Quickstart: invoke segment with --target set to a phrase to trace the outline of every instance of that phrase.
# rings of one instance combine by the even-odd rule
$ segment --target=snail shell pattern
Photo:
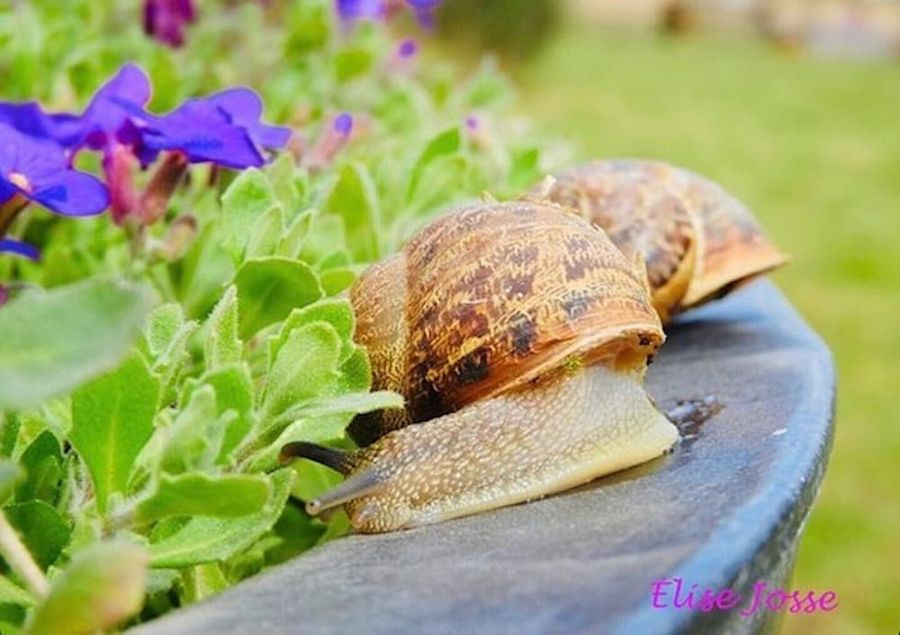
[[[434,522],[539,497],[657,457],[674,444],[678,431],[653,405],[640,385],[648,359],[665,340],[659,317],[652,304],[643,262],[623,256],[601,229],[547,201],[526,200],[467,207],[435,221],[416,234],[401,252],[365,271],[350,292],[357,319],[355,339],[367,347],[373,367],[374,388],[399,391],[408,402],[405,411],[355,420],[350,432],[365,448],[346,454],[306,443],[286,445],[282,458],[305,457],[333,466],[348,475],[344,483],[307,506],[314,513],[343,503],[358,531],[384,531]]]
[[[607,232],[614,243],[627,254],[638,253],[646,262],[654,305],[665,322],[676,312],[724,295],[746,281],[784,264],[787,260],[771,243],[747,207],[715,183],[687,170],[656,161],[622,159],[597,161],[555,174],[556,182],[546,195],[548,199],[576,210]]]

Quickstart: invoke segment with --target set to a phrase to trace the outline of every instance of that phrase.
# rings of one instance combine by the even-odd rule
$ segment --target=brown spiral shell
[[[654,303],[664,322],[677,311],[723,295],[745,281],[781,265],[787,260],[769,241],[749,209],[715,183],[690,171],[657,161],[628,159],[597,161],[554,174],[557,181],[546,195],[548,199],[575,209],[608,232],[614,243],[627,254],[638,253],[645,259]]]
[[[492,397],[574,364],[605,363],[620,368],[641,368],[665,339],[658,315],[651,304],[643,266],[623,256],[604,233],[582,218],[548,202],[526,200],[513,202],[475,205],[437,219],[414,236],[400,253],[368,269],[350,291],[357,318],[356,340],[367,347],[372,365],[375,389],[391,389],[403,394],[408,403],[405,415],[356,419],[349,430],[359,443],[368,443],[391,429],[446,414],[476,400]]]

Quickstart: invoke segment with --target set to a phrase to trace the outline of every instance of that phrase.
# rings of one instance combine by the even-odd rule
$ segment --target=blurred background
[[[579,158],[625,156],[655,157],[679,164],[715,179],[746,202],[760,218],[777,244],[793,256],[793,262],[773,278],[832,348],[839,371],[836,441],[824,484],[805,531],[792,587],[836,590],[842,603],[836,613],[786,617],[783,632],[829,634],[895,632],[900,622],[900,506],[898,495],[900,340],[894,330],[900,322],[900,2],[868,0],[704,0],[672,2],[657,0],[448,0],[439,23],[449,45],[465,59],[475,47],[496,52],[502,66],[519,81],[519,109],[537,122],[537,128],[573,141]]]

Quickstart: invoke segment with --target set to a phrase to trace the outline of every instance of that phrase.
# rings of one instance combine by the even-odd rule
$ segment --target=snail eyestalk
[[[338,449],[307,442],[293,442],[285,445],[280,451],[279,462],[283,465],[288,463],[297,458],[302,458],[310,460],[330,468],[346,476],[352,471],[354,464],[353,456],[348,452]]]

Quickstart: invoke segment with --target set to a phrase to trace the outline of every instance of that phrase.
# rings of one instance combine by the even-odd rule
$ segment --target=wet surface
[[[829,352],[769,282],[757,282],[722,301],[680,317],[670,328],[667,342],[648,372],[648,389],[662,409],[673,413],[685,438],[673,452],[648,463],[543,500],[428,527],[385,535],[351,536],[327,544],[216,597],[136,630],[143,634],[248,632],[283,633],[601,633],[751,632],[766,626],[767,615],[747,620],[728,612],[698,613],[651,608],[650,584],[658,578],[678,576],[700,585],[748,591],[758,579],[780,585],[790,572],[800,528],[817,491],[831,443],[834,377]]]

